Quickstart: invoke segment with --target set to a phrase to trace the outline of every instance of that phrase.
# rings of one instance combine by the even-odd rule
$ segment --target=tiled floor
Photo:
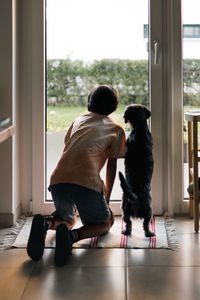
[[[144,299],[163,300],[167,299],[186,300],[200,300],[200,234],[195,234],[193,230],[193,220],[186,218],[176,218],[177,233],[179,237],[180,249],[178,252],[167,250],[163,250],[155,249],[149,250],[101,249],[95,249],[87,250],[79,249],[73,250],[73,255],[68,265],[59,268],[54,266],[53,260],[54,256],[54,250],[50,249],[46,249],[43,259],[37,263],[30,260],[27,256],[25,249],[15,249],[0,251],[0,300],[15,300],[20,299],[25,300],[58,300],[62,299],[79,300],[103,300]]]

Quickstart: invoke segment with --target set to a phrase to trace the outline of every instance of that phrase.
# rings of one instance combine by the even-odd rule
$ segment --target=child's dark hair
[[[104,115],[108,115],[115,111],[118,105],[118,93],[116,89],[110,86],[106,85],[100,85],[92,90],[89,95],[88,98],[88,106],[87,104],[88,111]]]

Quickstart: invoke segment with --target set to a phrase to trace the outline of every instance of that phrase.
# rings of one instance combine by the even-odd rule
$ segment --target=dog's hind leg
[[[149,226],[150,221],[151,219],[151,215],[148,215],[148,216],[144,218],[143,225],[144,230],[145,234],[146,237],[150,237],[154,236],[154,233],[150,231]]]
[[[132,222],[130,218],[131,218],[131,216],[126,214],[124,214],[123,219],[126,224],[126,226],[124,230],[121,232],[125,235],[130,235],[132,231]]]
[[[126,194],[124,193],[123,192],[122,201],[122,210],[123,212],[122,217],[126,225],[124,230],[122,230],[122,234],[129,235],[131,234],[132,230],[132,223],[130,218],[131,218],[130,210],[131,212],[131,207]]]

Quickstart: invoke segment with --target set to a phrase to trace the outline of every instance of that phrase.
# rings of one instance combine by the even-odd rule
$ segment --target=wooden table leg
[[[194,228],[195,232],[198,232],[199,230],[199,208],[198,185],[198,131],[197,127],[198,123],[197,121],[197,117],[194,116],[193,119],[193,157],[194,175],[193,179],[194,181],[193,197],[194,201]]]
[[[193,159],[192,155],[193,147],[193,141],[192,126],[192,122],[188,121],[188,168],[189,182],[190,184],[193,180],[192,176],[190,171],[193,166]],[[193,195],[189,197],[189,214],[190,218],[193,218],[194,214],[193,212],[194,210],[193,206],[194,207],[193,203],[194,203],[193,199]]]

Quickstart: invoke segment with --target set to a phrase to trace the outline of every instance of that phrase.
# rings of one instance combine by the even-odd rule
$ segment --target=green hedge
[[[185,59],[184,62],[183,66],[183,70],[184,94],[184,105],[196,106],[200,106],[200,59]]]
[[[109,59],[96,60],[89,64],[87,64],[79,60],[73,61],[69,59],[63,60],[47,60],[47,98],[49,104],[53,103],[52,98],[56,99],[56,105],[70,105],[85,106],[87,102],[87,97],[91,89],[95,86],[101,84],[108,84],[114,86],[119,92],[121,104],[138,103],[146,105],[148,104],[148,60],[139,60],[135,61],[131,60]],[[188,59],[184,61],[184,105],[200,105],[200,59]]]

